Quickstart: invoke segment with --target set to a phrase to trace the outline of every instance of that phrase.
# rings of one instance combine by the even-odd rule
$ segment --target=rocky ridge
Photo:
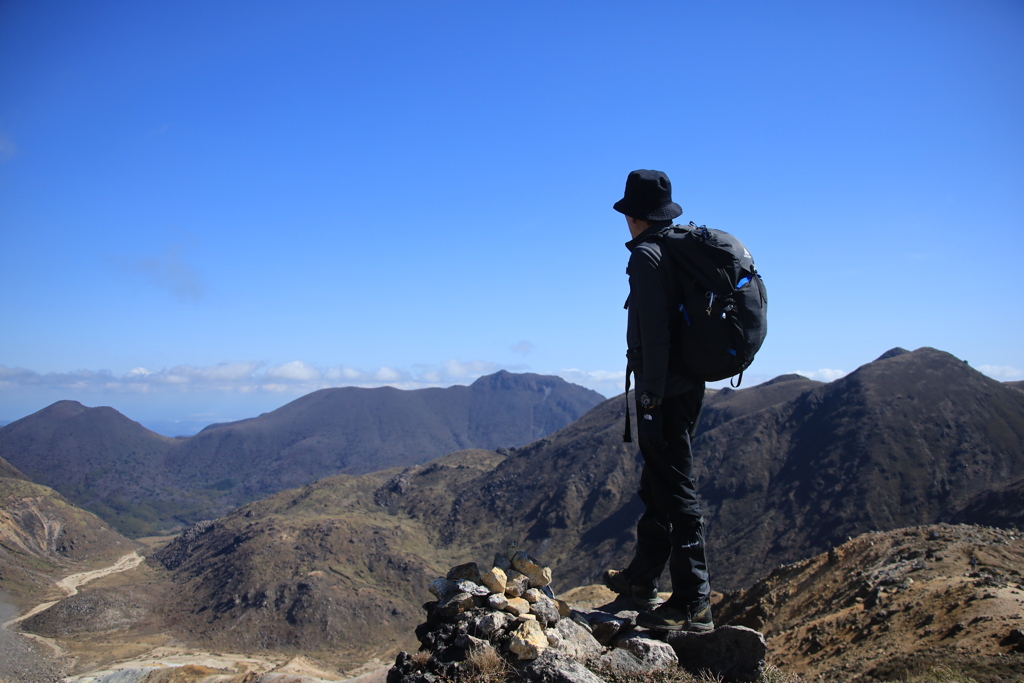
[[[746,590],[726,594],[719,604],[716,621],[763,630],[775,665],[810,680],[841,680],[882,681],[903,680],[943,665],[959,669],[978,683],[1019,680],[1024,676],[1024,537],[1018,531],[976,526],[941,524],[864,534],[815,557],[778,568]]]
[[[637,627],[637,612],[616,601],[595,609],[575,609],[550,591],[552,571],[511,543],[506,551],[495,554],[494,565],[483,575],[475,562],[459,565],[430,583],[429,590],[437,599],[424,605],[428,619],[415,630],[421,646],[417,653],[399,652],[386,683],[433,683],[438,680],[460,681],[488,674],[528,682],[600,683],[617,674],[644,676],[684,668],[694,673],[709,672],[726,681],[756,681],[764,669],[765,643],[762,635],[746,627],[724,626],[712,632],[659,634]]]

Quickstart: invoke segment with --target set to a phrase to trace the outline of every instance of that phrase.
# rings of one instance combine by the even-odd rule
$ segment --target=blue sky
[[[1024,5],[1016,0],[841,2],[149,2],[0,3],[0,420],[15,420],[63,397],[114,408],[172,434],[209,422],[257,415],[322,386],[393,384],[405,388],[463,383],[500,368],[560,375],[610,396],[620,392],[624,361],[626,226],[611,208],[632,168],[667,171],[686,220],[733,232],[751,249],[770,291],[770,334],[745,383],[797,371],[825,380],[850,371],[893,347],[937,346],[1001,380],[1024,379],[1023,309],[1016,284],[1024,233]]]

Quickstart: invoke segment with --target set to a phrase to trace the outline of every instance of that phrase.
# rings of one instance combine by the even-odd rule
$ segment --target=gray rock
[[[608,646],[615,637],[630,627],[628,621],[602,612],[594,612],[587,614],[587,619],[592,629],[593,635],[602,645]]]
[[[475,583],[480,583],[481,579],[481,574],[476,562],[471,562],[464,564],[455,566],[447,573],[447,578],[452,581],[467,580],[471,581]]]
[[[493,594],[487,597],[488,604],[491,609],[501,611],[505,610],[508,604],[508,600],[503,594]]]
[[[433,595],[438,598],[439,601],[444,602],[453,595],[458,592],[456,582],[450,580],[442,577],[441,576],[428,584],[428,591]]]
[[[707,670],[730,681],[755,681],[764,669],[766,644],[763,634],[748,628],[736,626],[723,626],[709,632],[681,632],[667,634],[666,641],[675,651],[681,666],[695,674],[702,670]]]
[[[601,655],[605,649],[585,628],[575,621],[570,619],[560,619],[552,630],[560,636],[561,640],[555,647],[556,651],[581,662],[586,662]]]
[[[494,557],[494,566],[506,572],[512,568],[512,565],[507,553],[501,552],[497,552]]]
[[[592,665],[595,670],[602,671],[606,671],[611,673],[626,674],[644,674],[650,672],[651,668],[647,666],[636,656],[627,650],[617,649],[613,649],[595,660]]]
[[[570,619],[585,629],[588,634],[592,634],[593,630],[585,614],[575,610],[570,610]]]
[[[496,633],[507,628],[515,621],[515,617],[509,614],[502,612],[488,612],[474,617],[470,624],[470,629],[472,633],[478,637],[490,639]]]
[[[574,659],[562,653],[553,652],[548,648],[541,656],[522,667],[520,673],[524,679],[532,683],[604,683],[603,679],[596,675]]]
[[[435,609],[435,614],[444,618],[449,618],[473,608],[475,604],[473,596],[467,593],[456,593],[447,600],[439,602]]]
[[[549,625],[553,624],[559,620],[559,611],[555,602],[547,598],[543,598],[531,605],[530,612],[537,616],[538,620],[545,625]]]
[[[456,582],[456,584],[458,591],[468,593],[471,595],[484,597],[490,594],[489,589],[472,581],[463,579]]]
[[[475,654],[482,654],[489,651],[494,652],[494,648],[489,641],[477,638],[467,634],[460,634],[455,641],[455,645],[463,649],[467,658]]]
[[[624,610],[613,613],[615,617],[622,620],[627,623],[630,628],[635,628],[637,625],[637,619],[639,612],[632,610]]]
[[[643,632],[631,631],[616,638],[613,642],[613,647],[627,651],[633,655],[645,666],[652,670],[676,666],[680,662],[672,646],[665,642],[654,639],[650,634]]]

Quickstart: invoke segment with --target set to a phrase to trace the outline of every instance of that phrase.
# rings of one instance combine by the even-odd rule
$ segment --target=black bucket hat
[[[636,219],[651,221],[674,219],[683,213],[682,207],[672,201],[670,180],[664,172],[640,169],[632,172],[628,175],[625,187],[624,197],[613,205],[614,210]]]

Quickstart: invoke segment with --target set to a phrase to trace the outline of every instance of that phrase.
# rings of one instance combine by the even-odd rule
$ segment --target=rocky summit
[[[511,542],[506,550],[495,555],[493,566],[482,574],[476,562],[459,565],[429,584],[429,591],[436,599],[424,604],[428,619],[415,630],[421,648],[417,653],[400,652],[388,674],[387,683],[433,683],[439,680],[457,681],[493,677],[545,683],[600,683],[620,675],[641,676],[683,668],[693,673],[710,672],[721,680],[756,681],[764,670],[766,647],[763,635],[743,626],[725,626],[711,632],[659,634],[636,626],[638,613],[619,600],[595,609],[578,609],[555,597],[550,589],[553,572]]]

